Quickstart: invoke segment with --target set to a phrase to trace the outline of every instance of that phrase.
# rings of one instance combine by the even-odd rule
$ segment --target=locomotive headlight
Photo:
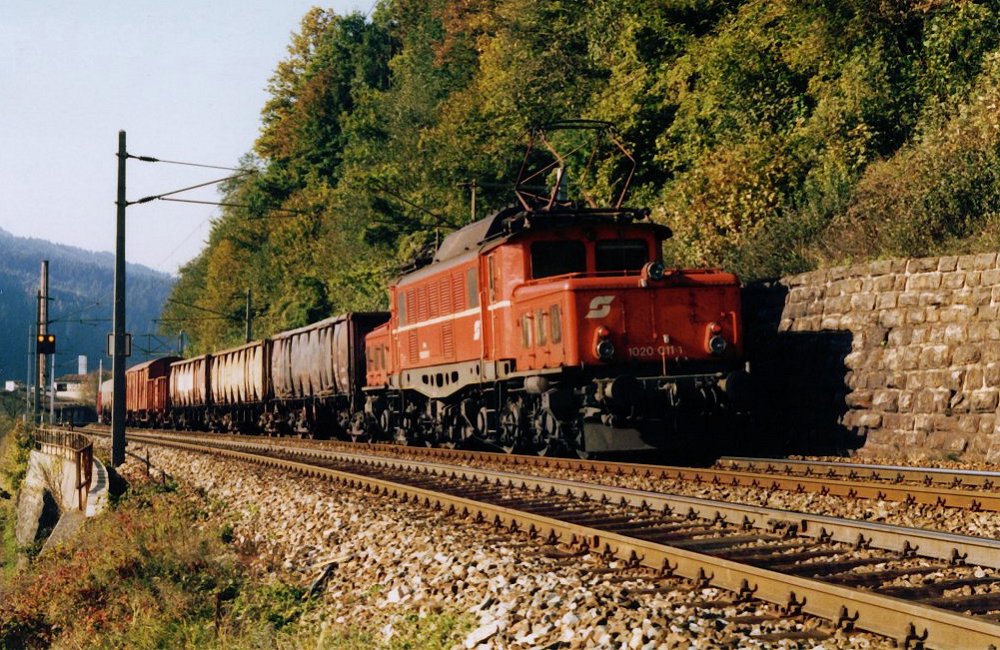
[[[608,338],[600,338],[595,345],[595,352],[598,358],[604,361],[610,361],[613,357],[615,353],[615,346]]]
[[[720,356],[727,350],[728,345],[725,339],[721,336],[716,334],[710,337],[708,341],[708,350],[712,355]]]
[[[662,280],[665,274],[665,265],[660,261],[654,261],[646,264],[643,269],[644,276],[650,280],[655,281]]]

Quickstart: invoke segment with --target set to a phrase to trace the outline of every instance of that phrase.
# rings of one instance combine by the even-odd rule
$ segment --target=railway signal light
[[[36,354],[54,354],[56,346],[56,336],[53,334],[38,334],[36,338]]]

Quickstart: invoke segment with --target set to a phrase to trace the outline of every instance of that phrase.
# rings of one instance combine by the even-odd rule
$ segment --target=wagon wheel
[[[348,435],[353,442],[369,442],[371,439],[372,426],[374,423],[371,418],[363,413],[355,413],[351,420],[350,426],[347,431]]]

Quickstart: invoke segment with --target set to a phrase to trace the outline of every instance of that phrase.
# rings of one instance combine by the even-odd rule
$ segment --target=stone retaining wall
[[[1000,267],[996,253],[883,261],[811,272],[749,286],[743,291],[748,352],[761,385],[769,430],[782,432],[811,452],[861,446],[861,454],[915,458],[928,457],[1000,460],[1000,420],[997,416],[1000,389]]]

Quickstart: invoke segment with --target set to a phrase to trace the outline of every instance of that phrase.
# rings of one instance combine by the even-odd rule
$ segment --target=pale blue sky
[[[38,0],[0,0],[0,227],[16,235],[36,237],[93,250],[114,251],[115,239],[116,154],[119,129],[126,130],[129,154],[234,167],[257,137],[266,84],[305,12],[316,4],[344,13],[354,10],[369,12],[374,0],[327,0],[321,3],[296,0],[104,0],[100,2]],[[171,204],[159,201],[127,209],[127,260],[172,273],[201,250],[217,207]],[[134,200],[221,177],[226,173],[129,161],[127,199]],[[214,187],[181,196],[216,201]]]

